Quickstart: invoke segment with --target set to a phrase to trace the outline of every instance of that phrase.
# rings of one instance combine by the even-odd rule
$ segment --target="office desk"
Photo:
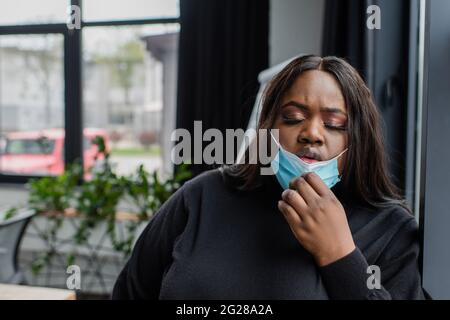
[[[0,300],[76,300],[76,295],[74,291],[68,290],[51,288],[26,286],[18,285],[0,284]]]

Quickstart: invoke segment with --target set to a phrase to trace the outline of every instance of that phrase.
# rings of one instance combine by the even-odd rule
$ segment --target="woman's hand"
[[[343,206],[341,204],[330,189],[326,186],[317,174],[313,173],[309,173],[290,182],[290,189],[285,190],[282,195],[283,200],[278,203],[279,210],[282,212],[296,238],[304,248],[310,252],[314,257],[318,266],[324,266],[336,261],[352,252],[355,248],[355,246]]]

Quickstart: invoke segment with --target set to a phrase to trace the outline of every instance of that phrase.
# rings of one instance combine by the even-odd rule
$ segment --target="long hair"
[[[296,58],[291,62],[271,80],[264,92],[261,111],[257,129],[272,129],[281,106],[282,99],[298,77],[304,72],[310,70],[320,70],[331,74],[338,82],[345,100],[348,116],[348,147],[347,160],[344,166],[341,183],[342,188],[351,198],[373,206],[382,206],[395,203],[406,206],[400,195],[398,190],[388,173],[386,155],[381,127],[381,118],[371,92],[357,71],[343,59],[331,56],[322,58],[318,56],[309,55]],[[258,186],[260,182],[260,163],[252,164],[245,163],[224,167],[223,172],[224,176],[233,179],[235,187],[241,190],[250,190]]]

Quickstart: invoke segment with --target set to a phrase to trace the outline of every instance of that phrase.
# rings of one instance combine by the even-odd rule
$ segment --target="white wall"
[[[270,50],[270,65],[272,66],[284,61],[298,54],[321,54],[321,47],[325,0],[270,0],[270,34],[269,38]]]

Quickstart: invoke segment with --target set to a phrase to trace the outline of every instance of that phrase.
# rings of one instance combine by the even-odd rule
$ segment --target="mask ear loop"
[[[278,147],[278,148],[282,149],[282,146],[281,145],[277,140],[272,133],[272,129],[270,129],[270,133],[271,137],[275,142]]]
[[[346,148],[346,149],[342,151],[342,152],[332,159],[332,160],[335,159],[339,158],[340,157],[346,152],[348,151],[348,148]]]
[[[348,148],[345,149],[345,150],[341,152],[338,156],[334,157],[337,159],[343,155],[344,153],[348,151]],[[344,174],[340,174],[339,177],[340,181],[342,179],[342,175]],[[339,169],[338,170],[339,172]]]
[[[275,157],[272,161],[273,164],[273,162],[277,158],[279,163],[279,154],[280,150],[282,150],[283,149],[281,145],[277,140],[273,134],[272,131],[272,129],[269,129],[269,131],[271,139],[272,140],[274,141],[277,147],[277,153]],[[271,145],[273,144],[271,143],[270,143]],[[275,171],[274,174],[276,174]],[[272,166],[272,164],[270,165]]]

